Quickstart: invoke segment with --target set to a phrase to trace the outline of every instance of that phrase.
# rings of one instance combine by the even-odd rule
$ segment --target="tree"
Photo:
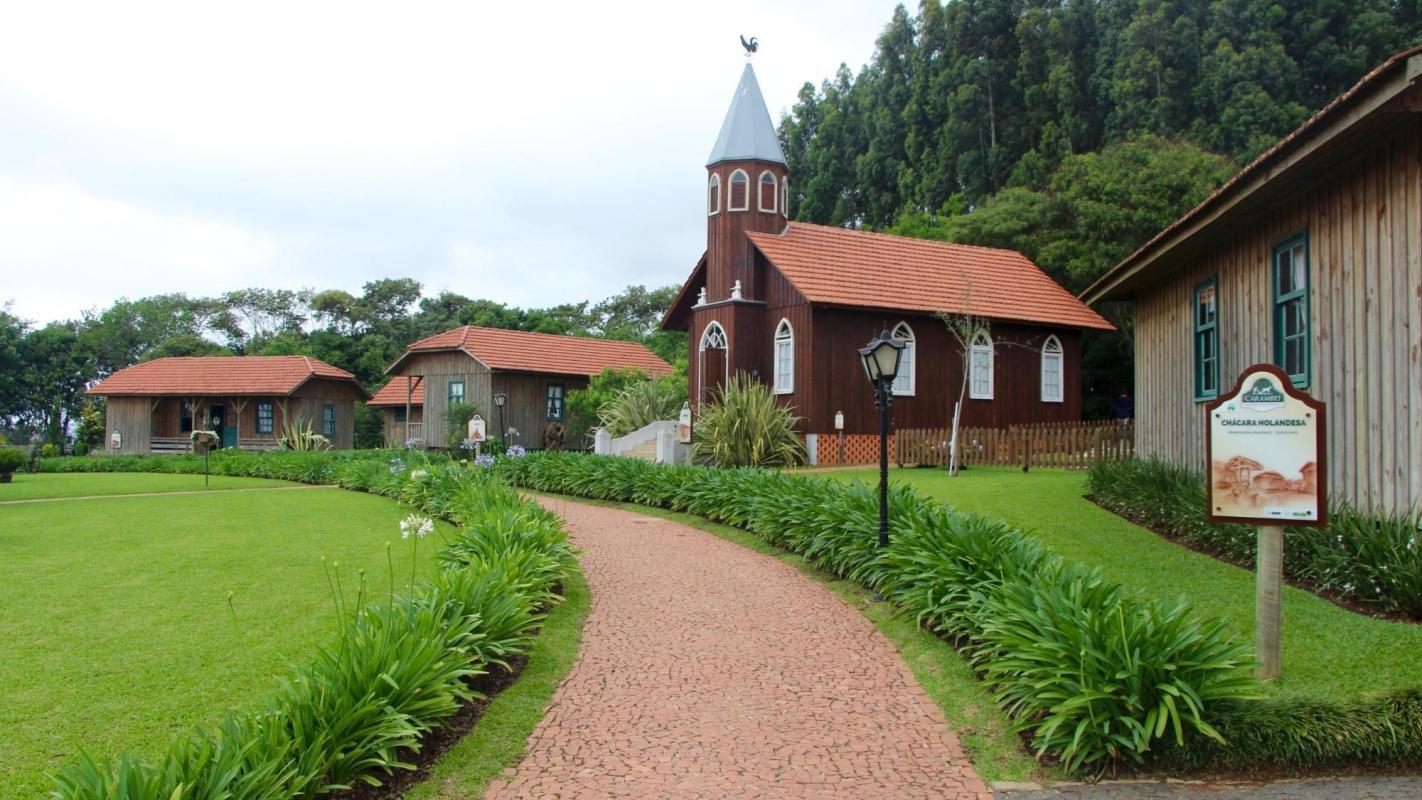
[[[67,442],[72,423],[77,417],[85,397],[84,391],[95,370],[94,356],[74,323],[53,323],[45,327],[29,332],[22,341],[20,351],[23,365],[21,417],[39,431],[44,441],[62,449]]]

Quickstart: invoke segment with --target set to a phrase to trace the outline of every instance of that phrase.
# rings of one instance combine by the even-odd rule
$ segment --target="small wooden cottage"
[[[278,449],[281,431],[289,420],[327,437],[333,448],[346,449],[353,447],[355,402],[369,397],[351,373],[306,356],[163,357],[117,371],[87,391],[88,396],[106,397],[106,449],[112,454],[141,454],[189,451],[193,429],[216,431],[222,437],[222,446],[253,450]]]
[[[590,378],[607,368],[636,368],[653,376],[670,374],[673,368],[640,343],[465,326],[415,342],[385,372],[396,379],[406,378],[406,429],[397,441],[437,448],[458,446],[445,437],[446,412],[452,402],[469,402],[486,422],[489,436],[506,434],[509,441],[531,449],[543,449],[547,436],[560,436],[567,422],[566,401],[568,392],[587,387]],[[418,422],[414,412],[416,392],[422,392],[423,407]]]
[[[424,383],[420,380],[406,377],[395,377],[378,390],[367,405],[381,410],[383,440],[386,446],[396,448],[406,446],[406,420],[418,426],[423,424]]]
[[[764,382],[802,419],[802,431],[813,438],[833,434],[836,414],[842,412],[850,451],[870,452],[878,427],[872,392],[856,351],[883,330],[909,343],[893,391],[893,428],[940,428],[950,425],[966,369],[969,373],[961,416],[962,425],[1001,427],[1025,423],[1075,421],[1081,419],[1081,344],[1084,330],[1111,330],[1111,325],[1017,252],[792,222],[788,220],[789,178],[786,163],[751,66],[747,65],[707,164],[707,246],[663,320],[663,329],[687,331],[690,345],[689,385],[693,406],[705,402],[734,374],[745,373]],[[937,313],[968,315],[986,322],[971,338],[968,356]]]
[[[1392,57],[1246,167],[1204,201],[1102,277],[1082,295],[1087,302],[1128,301],[1134,302],[1137,452],[1205,469],[1205,404],[1231,386],[1237,374],[1249,365],[1268,361],[1328,407],[1328,482],[1334,495],[1371,508],[1410,509],[1422,501],[1422,219],[1422,47]],[[1317,481],[1311,469],[1302,483]]]

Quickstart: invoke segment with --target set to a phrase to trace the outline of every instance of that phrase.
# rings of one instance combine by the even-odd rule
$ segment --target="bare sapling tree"
[[[948,467],[950,475],[957,476],[960,447],[959,432],[960,411],[973,374],[973,343],[980,335],[985,336],[991,345],[992,340],[991,325],[988,318],[975,312],[972,282],[965,277],[965,286],[961,308],[955,312],[940,312],[936,315],[946,326],[956,343],[962,367],[959,393],[951,412],[951,424]]]

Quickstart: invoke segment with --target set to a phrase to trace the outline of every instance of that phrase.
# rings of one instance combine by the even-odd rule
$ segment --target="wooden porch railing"
[[[1131,422],[1076,422],[1072,423],[1045,423],[998,428],[979,428],[965,427],[959,429],[959,464],[963,466],[990,466],[1053,467],[1071,469],[1086,469],[1098,462],[1120,460],[1132,457],[1134,453],[1134,428]],[[897,461],[901,465],[948,466],[951,428],[905,429],[895,432]]]

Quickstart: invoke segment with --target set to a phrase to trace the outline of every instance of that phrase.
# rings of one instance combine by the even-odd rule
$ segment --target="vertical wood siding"
[[[494,409],[492,398],[493,391],[490,371],[468,354],[461,352],[437,352],[413,356],[403,364],[398,374],[408,376],[423,376],[425,392],[424,417],[425,446],[440,448],[450,446],[445,440],[445,416],[448,405],[448,387],[450,382],[463,380],[465,384],[464,395],[466,401],[473,403],[480,414],[491,421],[491,426],[497,425],[497,418],[490,416]]]
[[[1409,508],[1422,500],[1422,368],[1419,364],[1419,336],[1422,326],[1422,204],[1418,171],[1422,140],[1415,118],[1376,138],[1367,150],[1317,178],[1307,187],[1240,219],[1232,233],[1218,237],[1202,257],[1181,267],[1168,282],[1137,292],[1135,307],[1137,444],[1139,453],[1204,468],[1204,403],[1194,401],[1193,288],[1213,275],[1218,283],[1221,390],[1229,389],[1240,371],[1254,363],[1273,361],[1271,258],[1273,245],[1298,230],[1308,230],[1310,279],[1311,395],[1328,403],[1330,485],[1334,495],[1368,507]]]
[[[151,411],[155,399],[148,397],[126,397],[114,396],[106,399],[105,407],[106,423],[106,433],[102,448],[102,452],[125,454],[145,455],[149,453],[149,441],[153,433]],[[115,431],[121,434],[121,448],[117,451],[111,450],[109,445],[112,435]]]

